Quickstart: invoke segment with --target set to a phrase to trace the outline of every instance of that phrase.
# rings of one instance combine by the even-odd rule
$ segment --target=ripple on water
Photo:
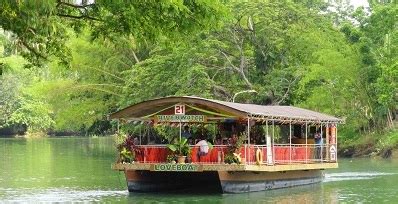
[[[104,190],[77,190],[65,188],[63,189],[47,189],[38,191],[31,189],[20,190],[16,191],[15,189],[2,189],[8,191],[5,198],[1,198],[2,202],[30,202],[34,203],[41,202],[58,202],[56,203],[63,202],[67,203],[74,202],[83,202],[87,201],[94,202],[99,202],[102,198],[106,197],[110,197],[127,196],[129,191],[122,190],[124,191]]]
[[[341,173],[329,173],[325,174],[325,177],[324,182],[342,181],[349,180],[360,180],[371,179],[383,176],[394,175],[398,174],[397,173],[393,173],[373,172],[343,172]]]

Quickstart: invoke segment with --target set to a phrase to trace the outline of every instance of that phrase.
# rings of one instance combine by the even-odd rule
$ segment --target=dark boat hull
[[[217,193],[237,193],[261,191],[273,189],[290,187],[311,184],[321,182],[323,177],[321,170],[304,170],[277,172],[264,172],[242,171],[218,171],[196,172],[156,172],[144,170],[129,170],[125,172],[129,192],[159,192],[182,191],[202,192],[203,191]]]

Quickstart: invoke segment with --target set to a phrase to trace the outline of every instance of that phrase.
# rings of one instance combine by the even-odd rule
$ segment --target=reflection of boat
[[[337,118],[309,110],[288,106],[265,106],[250,104],[241,104],[194,97],[167,97],[143,102],[128,107],[110,115],[110,119],[137,124],[146,129],[160,126],[175,127],[179,132],[179,140],[181,140],[181,132],[182,126],[206,126],[222,137],[231,137],[235,132],[244,135],[243,145],[233,151],[237,155],[241,154],[241,164],[225,164],[226,156],[231,152],[231,144],[214,145],[206,155],[198,157],[198,146],[193,146],[190,162],[185,164],[167,163],[166,159],[169,152],[165,144],[149,144],[154,136],[145,131],[146,135],[139,134],[139,145],[135,146],[133,151],[137,152],[134,163],[115,163],[112,168],[125,172],[129,191],[163,191],[196,187],[215,188],[211,190],[227,193],[233,193],[259,191],[314,183],[322,181],[322,169],[337,168],[336,147],[337,125],[343,121]],[[312,135],[319,130],[324,142],[323,144],[315,144]]]
[[[242,196],[242,194],[229,194],[223,195],[222,203],[246,203],[250,200],[250,203],[268,203],[289,204],[296,203],[300,204],[311,203],[338,203],[339,194],[337,189],[329,188],[323,188],[320,183],[308,185],[298,186],[294,188],[286,189],[281,189],[274,191],[259,192],[255,192]]]

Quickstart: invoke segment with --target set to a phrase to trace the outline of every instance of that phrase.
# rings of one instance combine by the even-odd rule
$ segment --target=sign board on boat
[[[155,121],[158,122],[191,122],[202,123],[206,122],[206,116],[204,115],[158,115],[155,117]]]
[[[331,145],[330,150],[329,148],[330,154],[330,160],[332,161],[336,161],[336,152],[337,154],[336,150],[336,146],[335,145]]]
[[[175,105],[175,115],[185,115],[185,105],[180,104],[176,104],[178,105]]]
[[[153,171],[168,171],[187,172],[198,172],[203,171],[202,167],[201,165],[189,164],[180,164],[164,163],[160,163],[158,164],[152,164],[150,170]]]

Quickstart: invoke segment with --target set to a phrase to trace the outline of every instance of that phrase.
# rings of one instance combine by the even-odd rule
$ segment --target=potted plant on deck
[[[241,156],[240,150],[244,143],[246,136],[245,134],[241,134],[240,136],[236,136],[236,134],[233,134],[231,138],[231,145],[229,146],[227,150],[227,154],[225,155],[224,162],[228,164],[241,164],[242,162],[245,163],[245,158],[242,159]]]
[[[119,157],[118,162],[121,163],[131,163],[135,161],[137,155],[142,155],[142,150],[137,147],[134,141],[134,137],[132,136],[128,136],[124,138],[121,143],[117,145],[117,148],[119,152]]]
[[[168,149],[170,149],[177,158],[177,162],[180,163],[185,163],[185,161],[186,157],[190,154],[191,150],[191,149],[188,143],[186,138],[182,138],[181,140],[177,141],[173,144],[171,144],[167,145]]]

